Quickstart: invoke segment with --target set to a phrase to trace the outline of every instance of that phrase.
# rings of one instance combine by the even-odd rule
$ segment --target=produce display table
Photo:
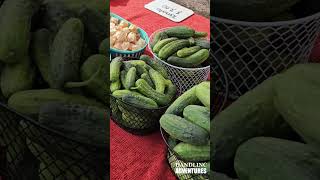
[[[144,136],[136,136],[126,132],[119,127],[114,122],[110,121],[110,137],[111,159],[110,167],[111,171],[111,179],[120,180],[172,180],[176,179],[169,166],[166,159],[166,146],[162,139],[160,132],[156,132],[150,135]],[[110,8],[111,12],[116,14],[145,30],[149,36],[155,31],[167,27],[181,25],[186,25],[194,28],[200,31],[210,32],[210,24],[209,19],[196,14],[180,23],[176,23],[169,20],[146,9],[143,7],[151,0],[142,0],[138,1],[134,0],[110,0]]]

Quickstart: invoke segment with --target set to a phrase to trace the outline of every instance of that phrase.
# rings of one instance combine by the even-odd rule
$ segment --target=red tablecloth
[[[111,121],[110,124],[111,168],[111,180],[175,180],[175,177],[171,171],[166,159],[166,147],[159,132],[157,132],[147,136],[138,136],[132,135],[124,131]],[[155,31],[162,28],[179,25],[187,25],[201,31],[210,32],[210,23],[208,19],[198,15],[194,15],[191,17],[180,23],[175,23],[144,8],[145,4],[152,0],[110,0],[110,6],[111,12],[116,14],[124,18],[145,30],[149,36]]]

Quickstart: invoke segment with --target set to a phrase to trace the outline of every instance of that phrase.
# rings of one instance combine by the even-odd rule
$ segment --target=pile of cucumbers
[[[142,55],[139,60],[130,60],[126,61],[121,57],[117,57],[112,60],[110,64],[110,82],[111,80],[110,90],[113,96],[136,107],[150,109],[154,109],[166,106],[170,104],[176,94],[177,88],[168,77],[167,72],[163,66],[155,61],[148,55]]]
[[[1,93],[5,98],[5,103],[12,109],[24,115],[31,117],[43,125],[59,131],[65,135],[91,145],[100,145],[107,147],[107,128],[109,119],[106,115],[109,107],[109,100],[106,95],[107,90],[109,59],[106,55],[108,50],[106,46],[108,35],[108,18],[101,9],[97,8],[95,0],[84,1],[76,0],[60,0],[56,1],[48,0],[41,1],[37,0],[4,0],[0,8],[0,47],[1,75]],[[2,132],[5,132],[8,137],[10,132],[1,131],[0,141],[1,145],[8,145],[9,141],[23,141],[23,146],[18,146],[13,143],[8,154],[14,154],[21,151],[16,148],[26,149],[26,137],[20,134],[15,140],[2,139]],[[34,126],[29,125],[23,128],[33,128],[25,134],[31,142],[42,142],[45,131],[40,131]],[[7,128],[19,131],[22,125],[18,123],[8,123],[16,126]],[[48,165],[52,163],[37,157],[41,164]],[[48,144],[41,143],[42,148],[37,151],[46,150]],[[18,119],[7,118],[0,121],[18,121]],[[78,169],[76,174],[86,174],[86,172]],[[10,158],[12,159],[22,156],[22,152]],[[39,176],[44,175],[39,168]],[[53,177],[49,173],[47,176]],[[67,169],[59,169],[63,171]]]
[[[293,66],[289,69],[268,79],[252,90],[242,96],[223,111],[216,116],[211,123],[211,154],[212,170],[226,174],[233,177],[237,177],[241,180],[252,179],[267,180],[271,179],[273,180],[292,179],[315,180],[320,179],[320,134],[318,129],[320,114],[319,110],[320,104],[320,80],[318,74],[320,74],[320,64],[299,64]]]
[[[191,28],[186,26],[175,26],[177,27],[172,27],[165,30],[157,32],[150,43],[152,50],[160,59],[165,61],[170,64],[180,67],[187,68],[194,68],[206,66],[205,63],[209,56],[210,42],[204,38],[208,36],[206,32],[198,32]]]
[[[161,118],[160,121],[161,128],[170,136],[167,141],[170,149],[177,155],[179,159],[185,162],[206,162],[209,167],[210,153],[209,137],[210,129],[210,81],[205,81],[195,86],[187,91],[175,100],[169,107]]]

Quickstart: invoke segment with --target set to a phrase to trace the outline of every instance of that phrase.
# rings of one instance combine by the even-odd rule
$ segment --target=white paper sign
[[[145,8],[150,10],[173,21],[176,22],[180,22],[194,14],[195,13],[191,10],[175,3],[171,1],[167,0],[156,0],[149,3],[144,6]]]

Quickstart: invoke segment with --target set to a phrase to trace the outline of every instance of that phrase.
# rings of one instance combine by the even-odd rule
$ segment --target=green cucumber
[[[185,26],[177,26],[175,27],[169,28],[164,31],[169,37],[175,37],[183,39],[191,37],[193,37],[195,33],[195,30],[189,27]]]
[[[208,34],[207,32],[202,32],[196,31],[193,37],[197,38],[201,37],[205,37],[209,35]]]
[[[169,38],[161,40],[155,44],[155,45],[152,50],[153,50],[154,53],[159,53],[160,50],[167,44],[176,40],[178,40],[178,38],[174,38],[176,37],[172,38]]]
[[[124,64],[131,64],[133,66],[137,66],[138,65],[143,66],[147,65],[145,64],[147,63],[142,60],[132,60],[128,61],[124,61]]]
[[[147,66],[136,65],[135,67],[137,72],[137,76],[141,77],[142,74],[147,73],[148,73],[148,71],[145,67]]]
[[[175,53],[179,50],[185,47],[187,47],[191,45],[191,44],[190,40],[182,39],[180,40],[176,40],[169,43],[162,47],[158,54],[159,58],[164,59],[164,60],[167,59],[167,58]]]
[[[137,96],[143,96],[143,95],[137,92],[129,90],[117,90],[113,92],[112,95],[117,98],[122,99],[123,96],[126,95],[131,94]]]
[[[207,131],[200,127],[190,122],[185,119],[175,115],[171,114],[164,114],[160,119],[160,124],[163,129],[172,137],[181,141],[195,145],[207,145],[208,143],[209,138],[209,134]]]
[[[120,73],[120,80],[123,88],[125,88],[125,80],[127,72],[126,70],[122,70]]]
[[[156,86],[154,84],[148,73],[144,73],[141,75],[141,79],[143,79],[153,88]]]
[[[136,87],[134,89],[138,90],[139,92],[147,97],[152,99],[158,103],[156,104],[162,105],[160,106],[165,106],[169,104],[171,100],[167,95],[160,93],[155,90],[143,79],[140,79],[135,82]]]
[[[162,32],[157,32],[154,36],[150,44],[151,46],[152,49],[158,41],[159,42],[161,40],[168,38],[168,35],[164,32],[160,31]]]
[[[164,66],[157,61],[156,61],[149,56],[147,55],[142,55],[141,54],[140,59],[143,60],[154,69],[160,73],[161,73],[161,74],[164,78],[168,79],[168,75],[167,71]]]
[[[165,82],[166,80],[161,74],[153,69],[150,69],[149,72],[149,74],[155,86],[157,92],[162,93],[164,93],[165,89],[166,82]]]
[[[201,49],[201,47],[199,46],[193,46],[191,47],[187,47],[182,49],[178,51],[177,52],[177,56],[182,58],[185,57],[189,56],[195,53]]]
[[[82,47],[83,43],[84,35],[84,25],[79,19],[75,18],[71,18],[64,23],[55,37],[51,47],[50,59],[49,84],[51,88],[55,88],[60,89],[63,87],[66,82],[75,81],[79,81],[80,77],[79,76],[79,67]]]
[[[208,108],[210,108],[210,82],[208,81],[204,81],[206,82],[203,82],[198,85],[197,84],[196,91],[196,95],[203,105],[204,105]]]
[[[133,105],[137,107],[144,108],[149,108],[147,109],[151,108],[150,109],[158,108],[158,107],[157,103],[153,100],[149,98],[142,96],[139,95],[139,96],[131,94],[125,94],[127,95],[123,95],[122,99],[123,101]]]
[[[178,57],[172,56],[168,58],[167,62],[173,65],[175,65],[181,67],[189,68],[196,67],[205,61],[209,58],[209,50],[205,49],[202,49],[189,56],[184,58],[180,58]]]
[[[177,92],[177,88],[170,80],[166,80],[166,82],[167,86],[165,91],[165,95],[169,97],[170,101],[174,98]]]
[[[117,57],[113,59],[110,64],[110,80],[111,82],[115,82],[119,80],[120,73],[120,69],[123,62],[123,61],[122,57]]]
[[[182,114],[183,111],[185,107],[189,106],[187,105],[197,104],[199,101],[196,95],[196,86],[194,86],[194,87],[185,92],[172,103],[168,108],[165,113],[166,114],[173,114],[178,115]]]
[[[112,93],[117,90],[121,89],[121,83],[119,79],[118,81],[112,82],[110,85],[110,92]]]
[[[183,111],[183,117],[187,120],[203,128],[209,132],[210,132],[210,109],[206,107],[197,105],[190,105],[186,107],[185,107]]]
[[[206,49],[210,49],[210,41],[209,41],[205,39],[201,38],[199,39],[195,39],[195,44],[196,46],[200,46],[202,48]]]
[[[133,67],[131,68],[130,68],[125,77],[125,80],[124,85],[125,89],[129,89],[134,86],[136,78],[136,69],[137,68]]]
[[[182,142],[175,146],[173,150],[178,154],[180,158],[187,162],[191,161],[192,162],[206,161],[210,160],[210,147],[209,145],[197,146]]]

